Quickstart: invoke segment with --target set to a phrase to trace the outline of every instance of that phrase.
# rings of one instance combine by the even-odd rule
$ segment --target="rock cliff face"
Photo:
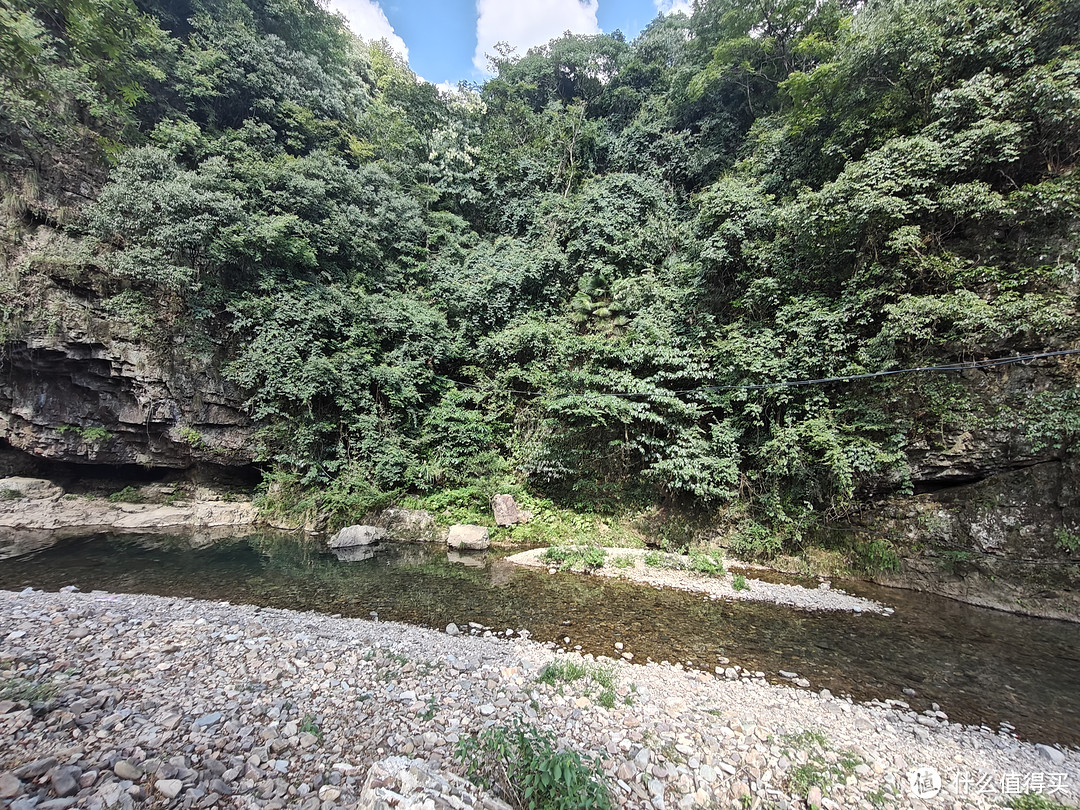
[[[901,555],[900,570],[874,576],[879,583],[933,592],[975,604],[1050,617],[1080,620],[1080,459],[1069,450],[1077,438],[1069,433],[1075,417],[1076,374],[1069,362],[1047,361],[1034,365],[1016,365],[988,372],[966,372],[960,381],[968,396],[967,415],[935,436],[927,434],[914,438],[907,449],[914,496],[884,498],[865,507],[845,528],[863,540],[888,539]]]
[[[209,543],[217,538],[250,533],[256,529],[258,517],[254,504],[248,500],[223,500],[213,492],[196,492],[193,497],[176,500],[170,503],[122,503],[76,495],[66,495],[62,488],[47,480],[17,476],[0,478],[0,559],[17,556],[50,546],[66,537],[80,537],[99,532],[134,533],[162,533],[184,535],[195,544]]]
[[[1076,460],[1050,461],[994,475],[976,483],[962,485],[906,499],[892,499],[864,512],[854,529],[868,538],[884,537],[901,550],[901,570],[879,574],[873,578],[882,584],[933,592],[975,604],[1055,618],[1080,620],[1080,505],[1080,489],[1077,484],[1080,467]]]
[[[128,341],[94,340],[85,334],[52,337],[34,337],[10,343],[0,364],[0,434],[12,447],[45,459],[96,464],[137,464],[155,467],[185,468],[199,462],[232,465],[251,463],[251,430],[239,396],[227,390],[212,365],[181,365]]]
[[[22,228],[0,221],[0,254],[3,276],[0,286],[0,437],[14,448],[47,460],[103,465],[129,464],[182,469],[201,463],[232,466],[250,463],[253,455],[252,429],[243,407],[244,397],[223,380],[220,369],[224,352],[200,329],[171,324],[166,302],[149,300],[119,286],[110,287],[92,270],[93,258],[88,247],[45,226]]]

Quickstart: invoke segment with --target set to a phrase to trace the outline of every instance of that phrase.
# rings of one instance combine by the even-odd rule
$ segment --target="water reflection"
[[[366,558],[345,562],[289,535],[263,534],[207,546],[180,537],[96,535],[0,563],[0,587],[16,590],[28,586],[55,589],[72,583],[82,588],[206,598],[365,617],[374,611],[382,618],[439,628],[476,621],[497,631],[528,629],[535,639],[560,641],[567,636],[587,653],[615,655],[614,643],[622,642],[635,658],[686,662],[711,671],[720,657],[771,674],[781,669],[797,671],[815,685],[858,698],[904,698],[919,710],[936,701],[955,720],[996,725],[1008,720],[1026,737],[1080,745],[1080,625],[1015,616],[920,594],[861,585],[859,593],[897,608],[894,616],[801,612],[762,603],[713,601],[691,594],[569,574],[552,575],[511,565],[495,552],[457,553],[431,546],[382,544]],[[917,698],[905,698],[902,690],[915,689]]]
[[[375,556],[376,551],[376,547],[372,546],[353,546],[351,547],[334,548],[330,550],[332,555],[340,562],[360,562],[371,559]]]

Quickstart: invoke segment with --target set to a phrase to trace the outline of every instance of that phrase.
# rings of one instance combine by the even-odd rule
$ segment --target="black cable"
[[[909,373],[950,372],[984,369],[1048,358],[1080,354],[1080,348],[999,358],[989,360],[965,362],[934,366],[907,368],[825,378],[785,381],[771,383],[712,386],[704,386],[686,389],[677,389],[661,392],[559,392],[558,396],[587,395],[622,397],[661,397],[687,394],[739,390],[759,390],[845,382],[891,376]],[[493,389],[455,380],[439,375],[433,375],[438,379],[460,386],[491,393]],[[507,393],[528,396],[552,395],[551,393],[516,389],[500,389],[499,393]]]

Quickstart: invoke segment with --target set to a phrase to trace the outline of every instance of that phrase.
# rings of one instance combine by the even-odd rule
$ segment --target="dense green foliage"
[[[1019,421],[1033,442],[1067,451],[1078,434],[1075,403],[1054,393],[1030,403],[974,402],[971,388],[921,374],[847,384],[749,389],[740,386],[859,373],[1065,346],[1076,339],[1080,131],[1080,7],[1068,0],[902,0],[753,3],[702,0],[694,14],[660,17],[630,44],[618,36],[569,37],[497,62],[497,75],[477,90],[441,97],[380,44],[363,44],[309,0],[5,0],[0,10],[0,139],[8,213],[61,224],[93,245],[85,271],[107,279],[118,310],[184,334],[203,334],[227,355],[226,376],[246,393],[261,428],[259,454],[284,488],[319,487],[325,508],[354,512],[393,494],[467,486],[490,477],[516,478],[537,493],[591,507],[629,502],[731,507],[741,522],[736,541],[765,554],[869,493],[908,487],[908,447],[943,442],[947,430]],[[79,174],[73,165],[108,169],[108,181],[77,199],[78,217],[62,217]]]

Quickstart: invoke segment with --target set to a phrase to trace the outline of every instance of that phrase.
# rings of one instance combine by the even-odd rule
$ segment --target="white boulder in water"
[[[490,544],[489,532],[487,528],[482,526],[466,524],[451,525],[447,539],[448,548],[462,550],[483,550],[489,548]]]

